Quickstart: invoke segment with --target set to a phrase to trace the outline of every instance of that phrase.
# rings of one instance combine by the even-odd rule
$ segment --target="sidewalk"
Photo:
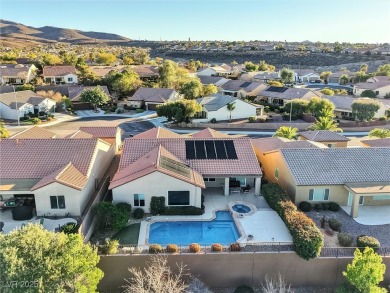
[[[76,111],[76,114],[81,118],[101,117],[115,117],[132,118],[136,118],[143,117],[147,118],[156,115],[156,111],[145,111],[141,113],[131,114],[118,114],[114,113],[110,114],[105,114],[103,113],[105,112],[100,109],[97,110],[100,112],[96,112],[92,110],[88,110]]]
[[[72,121],[80,119],[81,117],[66,114],[62,113],[53,113],[54,117],[56,120],[51,122],[47,122],[42,124],[40,124],[34,126],[45,127],[50,126],[60,123],[68,121]],[[18,126],[16,121],[11,124],[7,123],[7,128],[12,129],[22,129],[31,127],[35,125],[32,125],[22,125]]]

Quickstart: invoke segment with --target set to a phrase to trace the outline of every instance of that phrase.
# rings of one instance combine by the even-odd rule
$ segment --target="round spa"
[[[238,213],[247,213],[251,211],[251,208],[243,204],[236,204],[232,206],[233,211],[237,212]]]

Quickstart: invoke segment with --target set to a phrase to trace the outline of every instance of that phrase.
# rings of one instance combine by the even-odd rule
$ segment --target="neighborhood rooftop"
[[[134,136],[133,139],[141,139],[160,138],[182,138],[182,136],[174,132],[169,130],[162,127],[157,127],[153,128],[141,133]]]
[[[9,138],[18,139],[45,139],[54,138],[57,134],[42,127],[34,126],[33,126],[15,134]]]
[[[45,98],[40,96],[30,90],[27,90],[23,91],[18,91],[15,93],[12,92],[8,93],[4,93],[0,94],[0,102],[8,106],[12,109],[16,109],[16,104],[15,100],[17,101],[18,107],[18,108],[22,106],[23,104],[28,103],[33,105],[37,105],[41,102],[47,98]]]
[[[79,130],[86,133],[93,135],[94,137],[105,138],[115,138],[117,133],[117,132],[121,129],[115,126],[98,126],[94,127],[94,126],[89,127],[85,126],[86,127],[80,127]]]
[[[281,149],[280,152],[288,167],[294,180],[297,185],[329,185],[364,182],[386,182],[390,185],[390,148],[328,148],[326,149]]]
[[[280,149],[299,148],[318,148],[318,146],[308,141],[295,141],[285,140],[278,137],[271,137],[267,138],[263,138],[253,139],[251,141],[254,147],[264,154],[270,152],[276,151]]]
[[[361,142],[365,145],[369,146],[370,147],[390,147],[390,138],[381,138],[383,139],[378,139],[362,140]]]
[[[332,131],[326,130],[316,130],[314,131],[309,131],[299,132],[299,135],[307,139],[308,140],[320,142],[344,141],[349,141],[350,139],[342,135]]]
[[[26,77],[29,71],[32,64],[0,64],[0,76],[3,77]]]
[[[77,101],[80,99],[80,95],[83,91],[98,88],[95,86],[69,86],[68,89],[68,95],[69,99],[73,101]],[[110,96],[107,86],[100,86],[101,89],[109,96]]]
[[[64,76],[70,74],[76,74],[76,68],[73,66],[44,66],[43,69],[43,76]]]
[[[158,88],[147,88],[141,87],[136,91],[132,97],[128,98],[128,100],[136,101],[157,102],[163,103],[166,102],[175,91],[174,89]]]
[[[220,139],[216,138],[208,139],[204,138],[200,139],[191,138],[171,139],[137,139],[131,138],[125,140],[119,168],[120,171],[125,168],[156,147],[161,145],[171,153],[191,168],[203,175],[216,175],[220,176],[233,175],[262,175],[261,171],[255,155],[249,138]],[[192,148],[195,148],[197,155],[193,152],[188,144],[192,144]],[[229,157],[229,153],[228,147],[232,149],[233,153]],[[213,158],[206,159],[207,156],[212,153]],[[218,159],[217,157],[224,157],[224,159]]]
[[[199,131],[191,135],[194,138],[226,138],[230,137],[229,135],[212,129],[210,128],[206,128],[204,129]]]
[[[197,98],[197,102],[204,107],[209,111],[217,111],[217,110],[238,99],[239,98],[227,95],[217,94],[213,94],[215,95],[208,96],[201,98]]]

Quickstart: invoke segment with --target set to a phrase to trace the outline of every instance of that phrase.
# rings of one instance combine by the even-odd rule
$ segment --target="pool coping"
[[[231,214],[235,223],[237,229],[240,235],[240,236],[236,241],[236,243],[243,244],[247,245],[245,244],[248,240],[248,236],[245,231],[240,220],[240,218],[244,217],[251,216],[257,212],[258,210],[256,206],[250,203],[242,201],[232,201],[228,203],[228,207]],[[250,208],[250,211],[247,213],[240,213],[233,210],[233,206],[238,204],[243,205],[244,205]]]

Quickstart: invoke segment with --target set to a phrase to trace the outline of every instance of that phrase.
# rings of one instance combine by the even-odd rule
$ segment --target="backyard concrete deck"
[[[10,210],[5,210],[7,211],[2,211],[0,214],[0,221],[4,223],[3,232],[3,233],[7,234],[16,229],[20,229],[21,227],[30,223],[34,224],[42,222],[41,221],[41,219],[38,219],[34,216],[31,220],[17,221],[13,220],[12,217],[12,211]],[[56,228],[58,228],[63,225],[70,222],[77,223],[76,219],[70,218],[62,218],[54,220],[52,219],[44,218],[43,222],[43,226],[46,230],[51,231],[55,231]]]
[[[354,220],[358,223],[365,225],[381,225],[390,224],[390,207],[389,205],[385,206],[367,206],[361,205],[360,207],[359,205],[358,217],[352,219]],[[350,215],[351,211],[351,206],[341,206],[341,207],[346,213]]]
[[[141,221],[138,243],[139,246],[147,246],[149,235],[148,236],[150,223],[162,221],[206,221],[214,219],[216,210],[228,210],[228,202],[243,202],[250,203],[256,206],[257,210],[253,215],[246,216],[236,219],[243,230],[243,234],[248,235],[253,235],[253,240],[242,239],[239,243],[246,244],[257,244],[263,242],[283,242],[292,243],[292,238],[287,228],[277,213],[270,208],[262,196],[255,196],[254,192],[246,193],[234,193],[228,196],[224,196],[222,188],[208,188],[202,192],[205,196],[204,206],[205,204],[205,214],[196,216],[153,216],[150,221]]]

